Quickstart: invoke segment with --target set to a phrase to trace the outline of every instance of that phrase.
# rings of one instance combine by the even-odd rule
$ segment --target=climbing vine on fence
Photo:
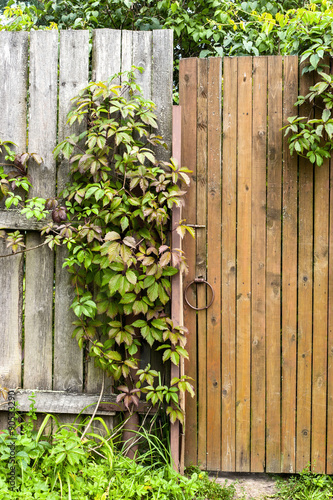
[[[325,159],[330,159],[333,146],[333,120],[332,116],[333,100],[333,76],[324,71],[329,66],[324,64],[324,53],[332,55],[333,47],[320,49],[320,57],[314,49],[307,51],[300,60],[309,59],[309,64],[305,66],[305,70],[310,71],[316,71],[318,78],[318,82],[309,88],[309,93],[304,96],[299,96],[295,106],[297,106],[307,103],[310,105],[310,114],[307,116],[300,116],[296,115],[288,118],[288,124],[284,127],[286,130],[285,134],[289,136],[288,141],[291,154],[295,153],[308,159],[311,163],[320,167],[323,163]]]
[[[142,393],[154,404],[164,404],[172,422],[183,417],[179,404],[179,392],[189,391],[193,396],[193,389],[187,376],[172,379],[169,384],[163,382],[160,374],[148,365],[140,368],[140,349],[144,341],[161,353],[163,361],[179,365],[181,359],[189,357],[186,348],[186,328],[173,324],[168,311],[171,289],[170,277],[177,273],[186,271],[185,257],[180,249],[170,249],[170,219],[172,207],[182,205],[185,192],[181,186],[189,184],[188,169],[179,166],[173,157],[169,163],[159,161],[154,153],[157,146],[163,145],[162,139],[153,132],[157,126],[153,103],[143,98],[132,71],[115,76],[127,81],[118,86],[112,78],[107,82],[91,82],[74,100],[74,106],[68,117],[68,122],[78,133],[74,132],[55,148],[54,154],[61,161],[69,160],[71,179],[59,199],[34,198],[26,201],[23,210],[27,217],[44,218],[51,210],[52,220],[42,231],[50,248],[65,244],[69,252],[64,264],[71,275],[76,297],[71,306],[77,318],[73,334],[81,348],[87,349],[99,367],[115,380],[119,390],[118,401],[123,401],[127,410],[134,410]],[[7,207],[21,205],[22,199],[9,188],[12,181],[1,173]],[[19,233],[11,233],[8,240],[14,251],[24,244]],[[192,229],[180,224],[176,229],[181,235]],[[9,143],[2,143],[10,156]],[[18,157],[9,157],[17,163]]]

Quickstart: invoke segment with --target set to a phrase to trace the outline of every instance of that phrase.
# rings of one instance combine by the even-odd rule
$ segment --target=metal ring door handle
[[[202,278],[196,278],[190,282],[186,287],[184,291],[184,296],[186,304],[191,308],[198,311],[208,309],[212,304],[214,300],[215,296],[215,294],[213,288],[210,283]],[[206,284],[210,289],[212,293],[212,296],[210,302],[206,306],[202,307],[196,307],[191,304],[190,303],[187,297],[187,292],[189,288],[192,284]]]

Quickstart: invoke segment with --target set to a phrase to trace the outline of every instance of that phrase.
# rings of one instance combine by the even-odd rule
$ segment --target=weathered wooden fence
[[[293,106],[298,94],[306,93],[313,80],[308,74],[301,76],[297,56],[224,58],[223,63],[219,58],[206,60],[189,59],[180,61],[180,103],[182,107],[182,163],[193,170],[193,181],[187,198],[184,216],[188,222],[197,226],[195,241],[187,237],[184,249],[188,256],[190,271],[184,286],[196,277],[205,277],[215,290],[215,299],[210,309],[196,312],[185,304],[185,323],[189,330],[190,361],[186,366],[186,372],[195,379],[196,397],[186,401],[186,463],[198,462],[207,470],[290,472],[300,471],[311,461],[313,471],[333,473],[333,461],[333,221],[332,164],[327,160],[321,168],[314,168],[304,159],[289,155],[288,145],[281,128],[298,111]],[[190,302],[200,307],[210,300],[210,291],[202,284],[190,286],[187,294]],[[301,116],[307,116],[310,110],[304,107],[299,110]]]
[[[333,278],[330,262],[333,245],[333,197],[330,192],[332,171],[330,161],[315,169],[303,159],[291,158],[281,129],[288,116],[296,114],[293,104],[298,94],[306,92],[312,82],[309,75],[301,76],[297,57],[225,58],[223,62],[218,58],[206,60],[189,59],[180,61],[180,98],[182,109],[182,163],[193,170],[193,179],[183,216],[196,228],[196,240],[186,239],[185,245],[190,271],[184,283],[185,287],[195,278],[205,278],[214,288],[215,299],[210,309],[196,312],[185,304],[185,323],[189,329],[188,346],[191,358],[185,369],[195,380],[196,398],[187,398],[185,458],[187,463],[198,462],[208,470],[290,472],[299,471],[311,461],[314,471],[333,473],[333,320],[332,316]],[[15,141],[19,151],[37,152],[45,159],[42,166],[28,165],[33,185],[31,196],[52,196],[60,192],[68,177],[68,163],[55,164],[52,154],[53,147],[68,134],[66,118],[71,98],[91,79],[101,80],[134,64],[146,68],[139,80],[145,95],[155,101],[160,121],[160,132],[171,145],[172,97],[172,33],[168,31],[136,32],[96,30],[90,43],[88,31],[13,33],[1,32],[0,138]],[[0,259],[0,385],[37,391],[37,409],[64,414],[77,413],[87,404],[95,402],[101,387],[101,375],[84,356],[71,336],[73,317],[70,308],[73,294],[67,271],[61,267],[65,252],[59,248],[55,254],[42,246],[31,251]],[[40,245],[39,224],[27,221],[15,211],[1,209],[0,227],[23,231],[28,249]],[[199,308],[210,300],[210,293],[202,283],[187,289],[188,301]],[[6,427],[6,413],[0,411],[0,428]],[[0,256],[10,252],[0,239]],[[114,401],[109,385],[104,400]],[[26,394],[21,394],[23,408],[28,406]],[[113,411],[104,412],[111,426]],[[301,114],[309,114],[309,109],[300,109]]]
[[[36,152],[43,157],[43,165],[28,164],[33,187],[28,196],[51,197],[61,192],[68,179],[68,162],[64,161],[57,165],[53,158],[52,151],[58,141],[63,140],[68,133],[66,117],[71,105],[71,100],[91,79],[101,81],[118,72],[130,70],[132,65],[141,66],[146,70],[137,79],[146,97],[156,102],[160,132],[170,147],[172,136],[172,108],[173,50],[172,31],[158,30],[151,32],[118,31],[104,29],[94,31],[91,41],[88,31],[74,31],[0,32],[0,71],[1,75],[0,94],[0,139],[14,141],[18,146],[18,151]],[[73,293],[68,272],[62,266],[65,254],[64,249],[57,249],[56,255],[45,246],[5,258],[1,256],[11,253],[0,239],[0,385],[11,389],[20,388],[36,391],[37,410],[65,414],[77,414],[88,404],[96,402],[101,388],[102,374],[82,354],[75,339],[71,339],[73,314],[70,308]],[[24,232],[27,249],[40,245],[42,240],[38,231],[44,224],[28,221],[14,210],[0,211],[0,227]],[[18,395],[23,410],[28,408],[27,394]],[[3,410],[0,414],[0,429],[6,426],[6,415]],[[106,383],[105,395],[110,394],[110,383]],[[98,412],[107,416],[113,415],[113,411]],[[103,400],[115,401],[111,396]]]

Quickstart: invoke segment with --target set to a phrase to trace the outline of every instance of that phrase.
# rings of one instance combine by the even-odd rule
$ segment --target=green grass
[[[168,500],[231,500],[234,495],[234,487],[223,487],[208,480],[208,475],[197,469],[190,469],[184,477],[174,471],[170,464],[170,453],[160,438],[143,429],[138,433],[141,442],[146,444],[136,461],[127,458],[122,451],[120,429],[113,430],[111,434],[105,426],[103,436],[90,428],[81,440],[85,428],[82,424],[70,426],[60,425],[56,418],[50,415],[46,416],[38,433],[33,427],[35,415],[32,410],[25,423],[20,422],[21,433],[16,435],[16,480],[17,492],[10,491],[9,478],[10,435],[5,430],[0,436],[0,500],[20,499],[75,500]],[[54,430],[52,435],[44,436],[43,431],[52,418]],[[96,420],[103,424],[102,418]]]
[[[282,500],[326,500],[333,499],[333,479],[331,476],[312,473],[308,468],[301,473],[302,474],[290,477],[287,481],[281,479],[277,481],[278,497]]]

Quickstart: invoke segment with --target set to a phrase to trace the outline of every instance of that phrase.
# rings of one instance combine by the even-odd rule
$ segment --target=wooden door
[[[186,236],[184,246],[190,270],[184,281],[184,290],[194,279],[203,278],[213,287],[215,298],[209,309],[197,310],[184,303],[185,326],[189,329],[188,344],[190,358],[185,370],[195,381],[196,397],[186,397],[185,464],[197,463],[206,470],[268,472],[300,472],[311,460],[313,471],[332,471],[332,317],[329,306],[333,297],[330,258],[333,198],[330,194],[330,161],[315,170],[305,159],[290,156],[287,139],[281,129],[289,117],[299,112],[293,105],[300,93],[305,94],[312,81],[308,74],[302,77],[297,56],[188,59],[180,61],[180,103],[182,107],[182,164],[193,170],[191,187],[187,195],[184,219],[196,228],[196,239]],[[211,301],[210,287],[202,283],[192,283],[187,290],[187,302],[200,309]],[[310,110],[300,109],[301,117]]]

